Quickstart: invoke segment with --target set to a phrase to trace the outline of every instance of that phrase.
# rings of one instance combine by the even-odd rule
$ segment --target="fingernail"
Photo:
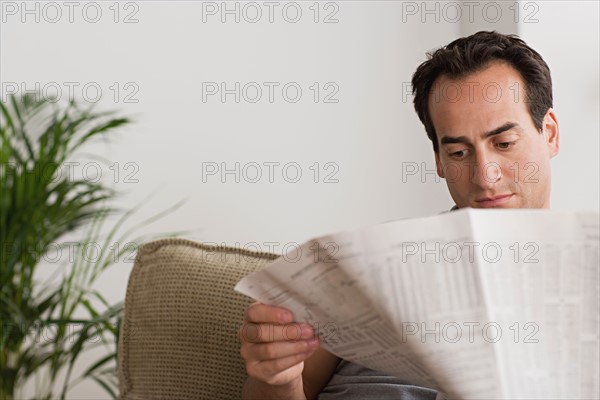
[[[290,313],[284,312],[282,312],[278,314],[279,321],[282,323],[288,323],[292,322],[292,316]]]
[[[303,338],[309,338],[313,336],[314,334],[312,327],[308,326],[302,326],[301,330],[301,334]]]
[[[308,346],[311,347],[317,347],[319,344],[319,340],[316,338],[312,339],[308,341]]]

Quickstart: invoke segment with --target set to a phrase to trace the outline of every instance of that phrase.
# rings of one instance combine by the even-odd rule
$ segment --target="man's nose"
[[[499,163],[495,159],[484,152],[478,152],[476,155],[475,164],[472,169],[471,182],[474,184],[487,189],[494,187],[502,178],[502,171]]]

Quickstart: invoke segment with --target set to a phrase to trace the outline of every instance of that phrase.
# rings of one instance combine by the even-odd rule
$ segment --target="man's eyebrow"
[[[482,137],[484,138],[488,138],[502,133],[515,127],[518,127],[518,124],[515,122],[507,122],[499,127],[492,130],[483,134]]]
[[[508,122],[490,131],[486,132],[481,135],[484,138],[488,138],[502,133],[515,127],[520,126],[515,122]],[[459,143],[464,143],[469,142],[465,136],[451,137],[445,136],[440,139],[441,145]]]

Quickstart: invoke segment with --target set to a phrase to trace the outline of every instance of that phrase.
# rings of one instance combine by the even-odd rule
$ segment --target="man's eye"
[[[451,152],[449,155],[454,158],[461,158],[466,154],[466,150],[459,150],[461,151]]]
[[[498,148],[505,150],[505,149],[509,149],[515,142],[502,142],[497,144]]]

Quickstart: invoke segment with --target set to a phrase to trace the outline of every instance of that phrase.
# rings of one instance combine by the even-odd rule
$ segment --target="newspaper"
[[[600,303],[599,214],[590,212],[562,212],[535,209],[485,210],[467,208],[431,217],[394,221],[312,239],[277,259],[269,266],[242,279],[234,289],[268,305],[284,307],[292,311],[296,321],[311,323],[320,336],[323,348],[339,357],[400,378],[416,385],[435,389],[449,399],[600,399]]]

